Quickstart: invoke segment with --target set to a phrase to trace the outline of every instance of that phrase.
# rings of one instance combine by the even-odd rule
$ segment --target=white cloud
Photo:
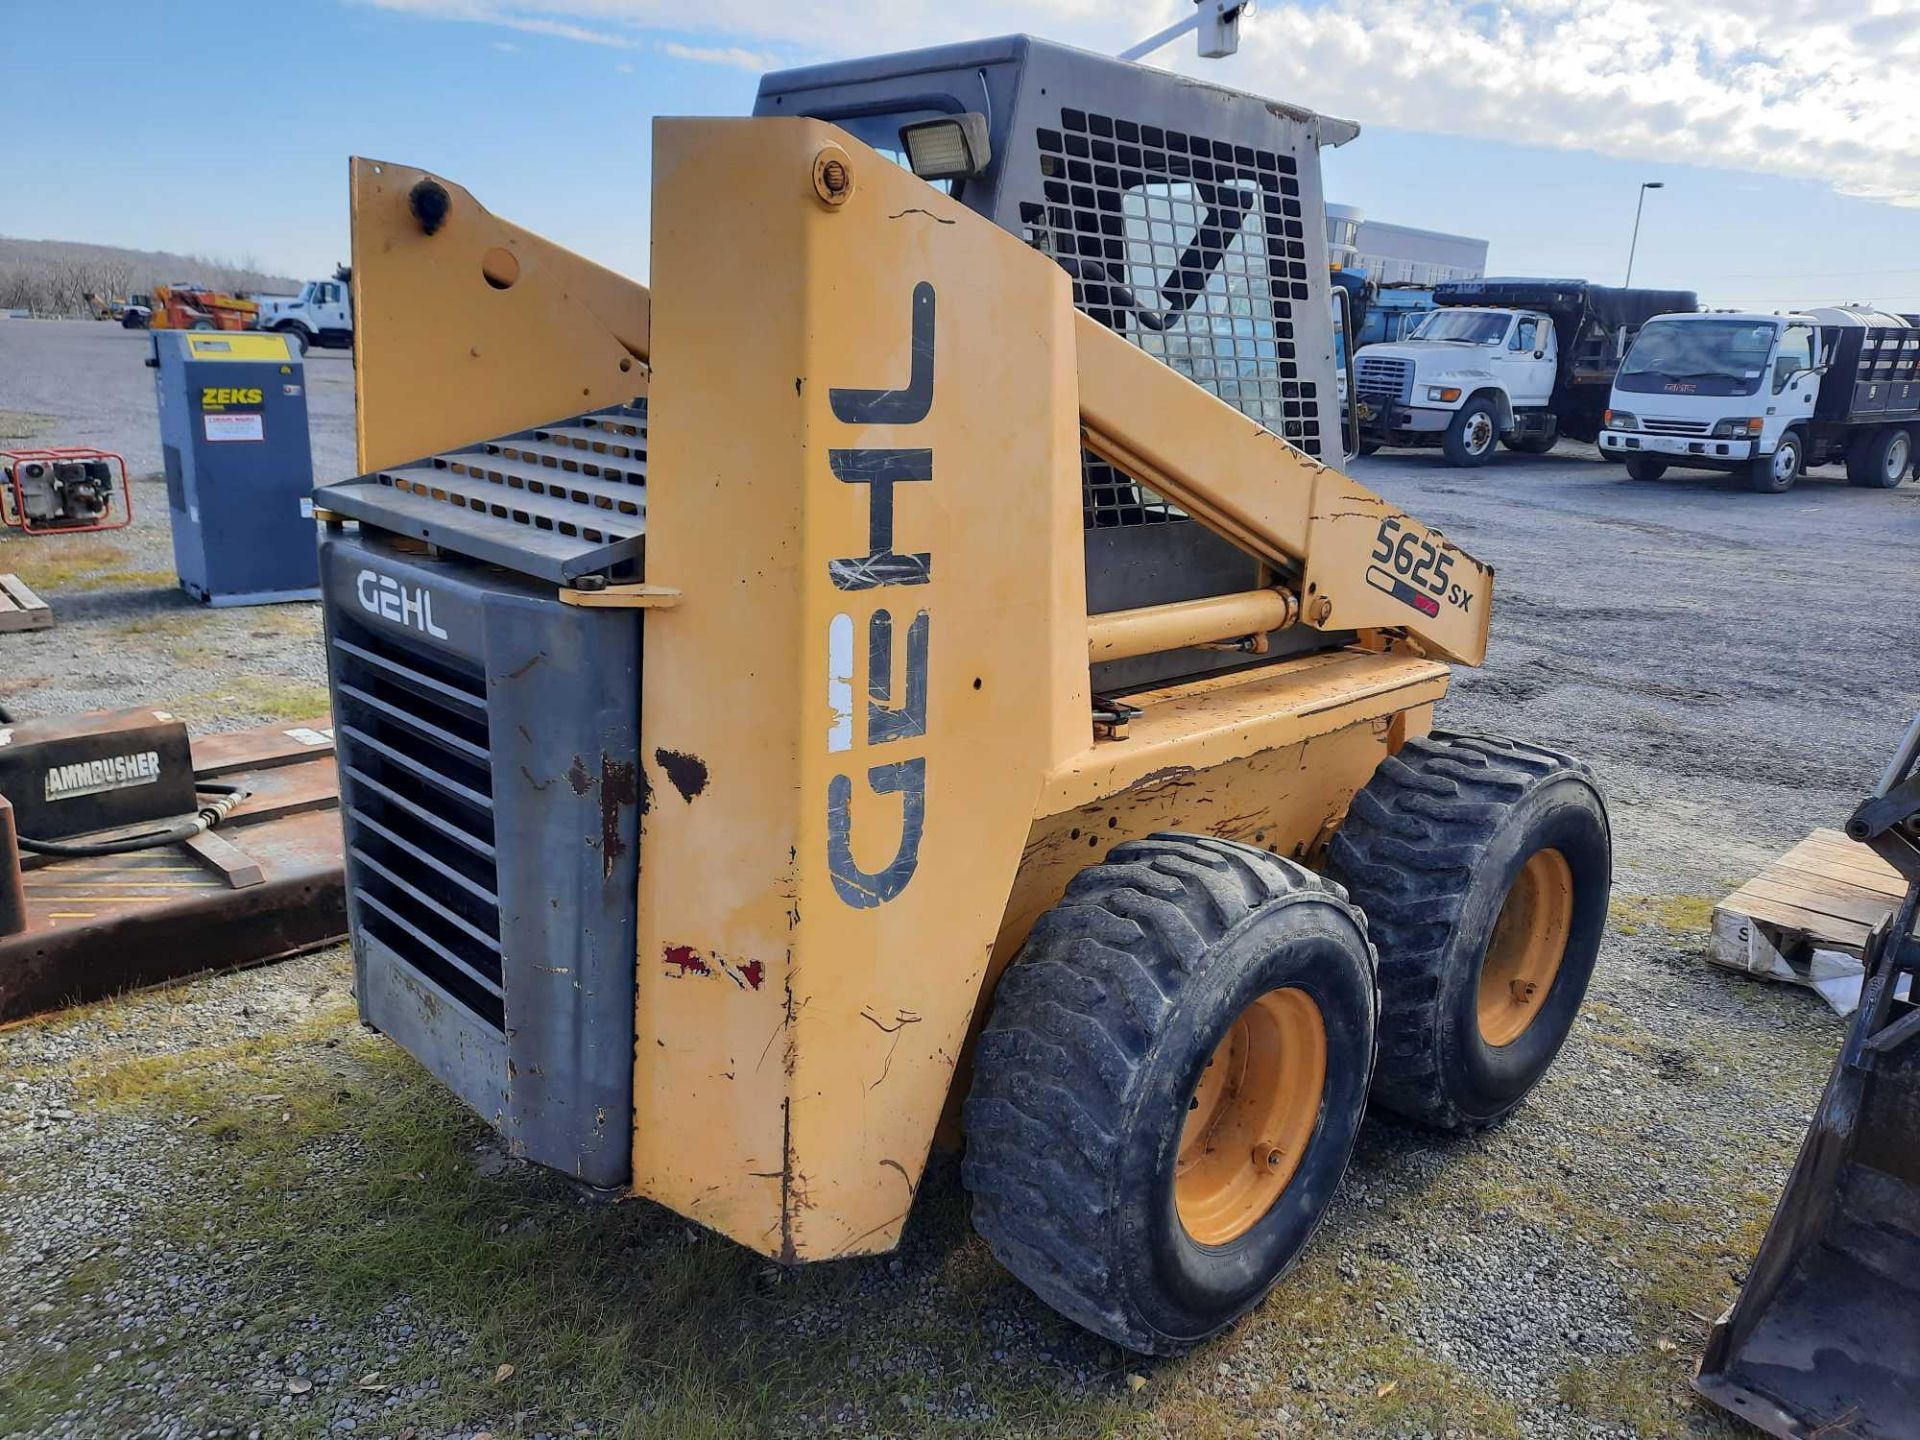
[[[1215,80],[1373,124],[1815,179],[1849,195],[1920,207],[1920,89],[1909,78],[1920,63],[1920,11],[1911,0],[1433,0],[1270,0],[1242,23],[1242,53],[1226,62],[1197,62],[1189,39],[1176,41],[1154,59]],[[985,0],[961,7],[919,0],[855,7],[833,0],[711,0],[696,11],[669,0],[371,0],[385,8],[495,24],[592,43],[629,45],[648,35],[670,56],[758,69],[1023,30],[1098,50],[1116,51],[1186,12],[1182,0]],[[696,31],[702,45],[659,39]]]
[[[1291,3],[1264,9],[1243,25],[1243,53],[1222,68],[1242,85],[1258,81],[1290,99],[1376,124],[1810,178],[1828,183],[1843,193],[1920,207],[1920,89],[1906,79],[1920,59],[1920,15],[1907,0],[1699,0],[1657,4],[1644,0],[1511,0],[1492,6],[1460,0],[1346,0],[1326,9]]]
[[[767,53],[738,47],[695,47],[672,41],[659,42],[658,49],[670,57],[690,62],[728,66],[759,74],[779,67],[783,62]]]

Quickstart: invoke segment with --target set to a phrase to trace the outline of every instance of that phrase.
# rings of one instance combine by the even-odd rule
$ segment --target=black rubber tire
[[[1470,398],[1455,416],[1443,435],[1442,448],[1448,462],[1455,467],[1477,467],[1486,463],[1495,451],[1498,434],[1498,412],[1493,402],[1483,397]],[[1484,416],[1492,430],[1483,448],[1476,452],[1471,448],[1468,433],[1478,416]]]
[[[1639,456],[1628,457],[1625,463],[1629,478],[1636,481],[1656,481],[1663,477],[1669,468],[1666,462]]]
[[[1758,493],[1784,493],[1792,488],[1804,470],[1804,444],[1797,432],[1789,430],[1783,435],[1773,454],[1754,456],[1749,463],[1746,478],[1747,488]],[[1792,457],[1790,468],[1781,464],[1782,453],[1790,450]]]
[[[1550,419],[1544,434],[1517,434],[1504,438],[1503,443],[1508,449],[1517,453],[1536,455],[1545,455],[1553,450],[1559,438],[1557,419]]]
[[[1563,754],[1506,739],[1438,733],[1408,741],[1359,792],[1329,848],[1328,872],[1367,914],[1380,963],[1381,1029],[1373,1097],[1384,1109],[1435,1128],[1463,1133],[1495,1124],[1509,1114],[1546,1073],[1570,1030],[1588,987],[1605,924],[1611,885],[1611,837],[1605,804],[1590,770]],[[1482,1038],[1476,1009],[1482,961],[1508,888],[1528,858],[1543,847],[1561,851],[1574,881],[1570,929],[1560,966],[1531,1026],[1509,1044],[1494,1049]]]
[[[1886,426],[1860,437],[1849,449],[1847,457],[1848,483],[1861,488],[1891,489],[1898,486],[1914,468],[1914,433],[1903,426]]]
[[[1359,441],[1357,453],[1361,456],[1370,456],[1378,452],[1382,447],[1383,442],[1376,440],[1363,440]]]
[[[209,319],[201,319],[193,322],[189,328],[195,331],[209,331],[216,328],[215,323]]]
[[[1367,1102],[1379,1003],[1364,918],[1334,883],[1262,850],[1210,838],[1162,834],[1122,844],[1073,879],[1061,901],[1043,916],[999,984],[977,1051],[964,1117],[967,1141],[961,1176],[973,1199],[973,1223],[1000,1261],[1045,1302],[1079,1324],[1131,1350],[1173,1354],[1221,1330],[1260,1301],[1304,1249],[1344,1175]],[[1327,1076],[1319,1119],[1291,1180],[1267,1213],[1237,1240],[1211,1247],[1192,1241],[1178,1219],[1173,1182],[1182,1125],[1198,1076],[1235,1019],[1257,997],[1283,985],[1306,990],[1319,1006],[1327,1035]]]
[[[282,328],[279,332],[284,336],[289,346],[295,349],[296,358],[303,357],[314,343],[301,327],[293,324]]]

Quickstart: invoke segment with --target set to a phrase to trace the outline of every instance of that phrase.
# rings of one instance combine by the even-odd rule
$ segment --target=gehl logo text
[[[923,605],[896,611],[890,601],[859,616],[851,606],[831,616],[829,634],[829,698],[834,718],[828,736],[828,752],[844,755],[871,793],[901,797],[901,834],[890,861],[875,873],[862,870],[854,855],[852,810],[855,776],[842,772],[831,777],[828,790],[828,858],[832,882],[843,903],[870,909],[897,898],[914,878],[926,816],[926,757],[911,753],[928,731],[929,610]],[[831,472],[840,482],[868,487],[868,547],[864,555],[829,560],[829,576],[837,590],[849,593],[928,585],[931,578],[931,553],[896,551],[894,540],[895,486],[934,480],[932,448],[833,448],[828,455]],[[930,282],[917,283],[911,297],[911,365],[907,387],[893,390],[829,389],[834,419],[849,425],[909,426],[922,422],[930,412],[934,385],[935,290]],[[904,681],[901,695],[894,694],[894,648],[904,631]],[[855,675],[864,672],[866,695],[861,724],[856,722]],[[864,648],[864,667],[855,661]]]
[[[433,612],[433,594],[425,586],[407,586],[394,578],[369,569],[362,569],[356,577],[355,588],[358,603],[364,611],[393,623],[415,629],[438,639],[448,639],[448,632],[436,623]]]

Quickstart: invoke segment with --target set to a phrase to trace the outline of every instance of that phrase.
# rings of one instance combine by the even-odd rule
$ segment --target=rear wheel
[[[1448,462],[1457,467],[1474,467],[1484,464],[1493,452],[1498,436],[1498,417],[1493,401],[1483,398],[1469,400],[1455,416],[1443,436],[1442,447]]]
[[[1854,443],[1847,456],[1848,481],[1858,487],[1891,489],[1899,485],[1913,466],[1914,449],[1912,432],[1902,427],[1890,426],[1870,433]]]
[[[1001,1262],[1057,1311],[1119,1344],[1146,1353],[1173,1353],[1218,1331],[1258,1302],[1299,1255],[1324,1214],[1350,1158],[1371,1077],[1377,1002],[1365,921],[1335,885],[1267,852],[1216,839],[1161,834],[1124,844],[1074,879],[1061,901],[1041,919],[996,991],[966,1104],[963,1179],[973,1198],[973,1222]]]
[[[1750,463],[1747,478],[1748,488],[1761,493],[1783,493],[1793,487],[1803,468],[1803,442],[1795,431],[1786,431],[1772,455],[1755,455]]]
[[[1669,467],[1665,462],[1641,456],[1628,457],[1625,463],[1629,477],[1636,481],[1656,481],[1663,477]]]
[[[1382,441],[1363,439],[1358,442],[1358,454],[1362,456],[1370,456],[1376,453],[1382,446]]]
[[[197,319],[191,324],[190,329],[197,331],[206,331],[216,329],[214,322],[210,319]]]
[[[1381,1044],[1373,1095],[1385,1108],[1435,1127],[1458,1131],[1482,1128],[1503,1119],[1543,1077],[1572,1027],[1591,975],[1606,917],[1611,878],[1610,833],[1605,808],[1589,770],[1564,755],[1509,740],[1438,734],[1409,741],[1360,791],[1329,849],[1328,870],[1367,914],[1380,960]]]

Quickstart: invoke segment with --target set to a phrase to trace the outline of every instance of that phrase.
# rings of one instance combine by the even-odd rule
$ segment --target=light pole
[[[1625,285],[1630,287],[1638,235],[1646,192],[1650,190],[1664,188],[1664,182],[1643,182],[1640,187],[1636,209],[1632,241],[1630,245],[1629,260],[1626,273]]]

